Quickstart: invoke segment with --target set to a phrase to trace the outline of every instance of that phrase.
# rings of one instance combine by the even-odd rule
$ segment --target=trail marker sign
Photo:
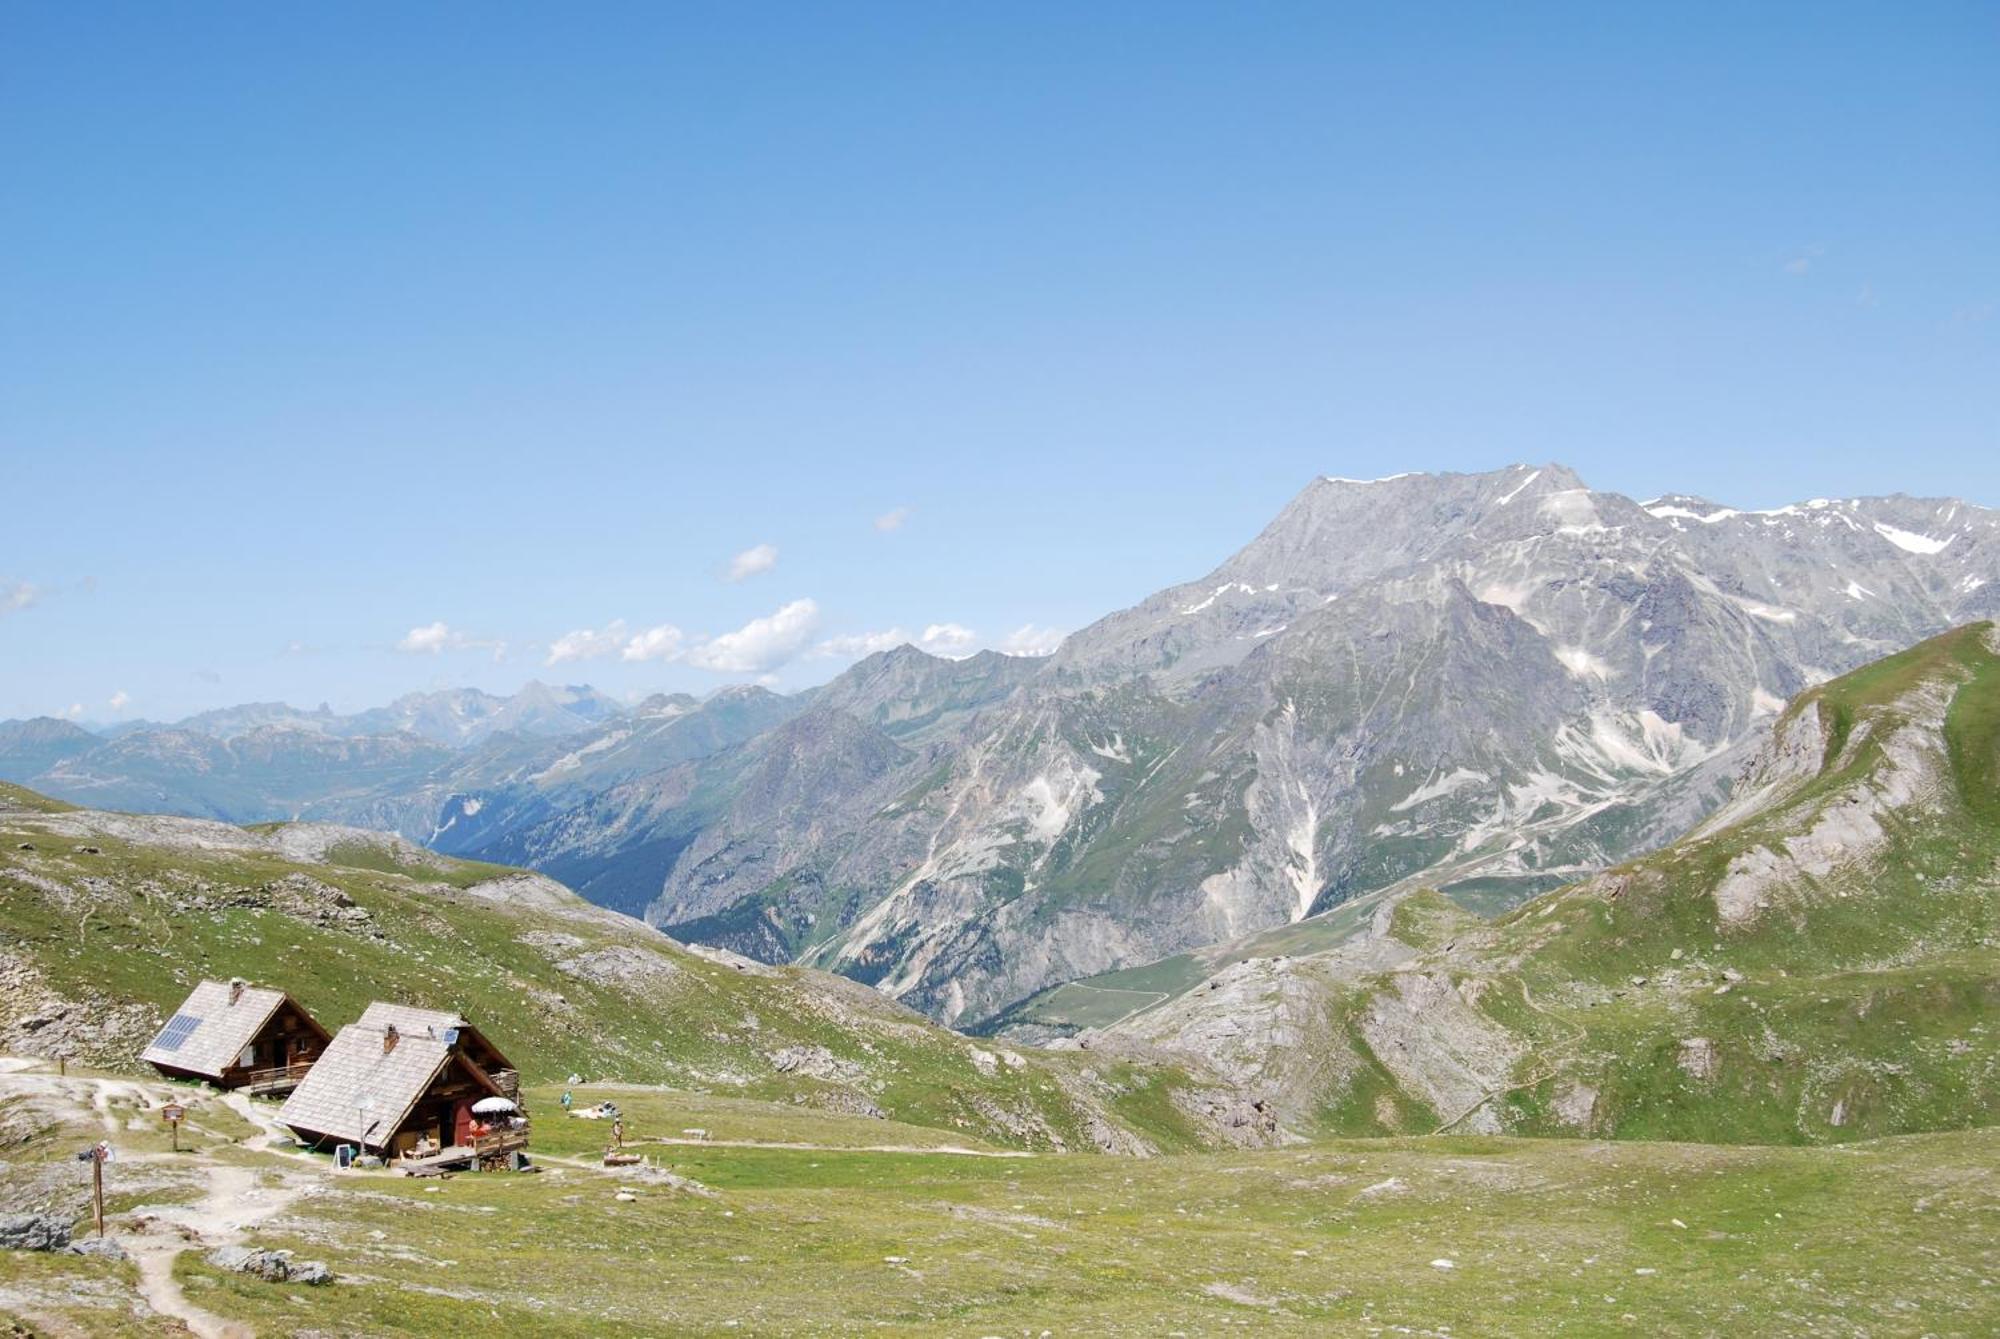
[[[161,1120],[169,1125],[172,1138],[172,1146],[174,1151],[178,1152],[178,1128],[185,1115],[185,1107],[178,1103],[169,1102],[160,1109]]]

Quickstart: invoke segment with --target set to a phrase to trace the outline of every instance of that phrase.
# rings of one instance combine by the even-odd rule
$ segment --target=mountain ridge
[[[800,957],[872,981],[938,1018],[983,1024],[1054,984],[1300,923],[1347,902],[1422,883],[1482,887],[1495,907],[1657,845],[1717,805],[1762,726],[1807,686],[2000,606],[2000,518],[1982,507],[1896,495],[1742,511],[1675,494],[1645,502],[1591,489],[1562,465],[1366,481],[1315,478],[1247,546],[1211,570],[1079,630],[1050,658],[934,658],[910,646],[862,660],[824,686],[782,699],[668,704],[643,728],[628,714],[551,742],[503,734],[437,763],[304,799],[297,814],[383,826],[458,853],[537,863],[650,920],[773,960]],[[757,786],[758,760],[792,727],[786,765],[825,789]]]

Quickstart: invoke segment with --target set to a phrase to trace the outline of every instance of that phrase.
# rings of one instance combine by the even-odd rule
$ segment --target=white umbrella
[[[516,1104],[509,1099],[499,1096],[488,1096],[475,1102],[471,1109],[474,1113],[483,1114],[509,1113],[517,1110]]]

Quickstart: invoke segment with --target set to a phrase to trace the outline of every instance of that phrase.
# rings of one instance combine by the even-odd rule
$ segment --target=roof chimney
[[[229,1004],[233,1006],[238,1003],[247,984],[243,978],[232,978],[229,984]]]
[[[394,1050],[398,1042],[400,1034],[396,1026],[392,1023],[385,1026],[383,1037],[383,1054],[387,1055]]]

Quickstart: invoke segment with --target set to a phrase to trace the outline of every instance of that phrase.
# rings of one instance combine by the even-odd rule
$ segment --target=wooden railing
[[[311,1068],[314,1060],[308,1059],[285,1065],[248,1071],[240,1086],[254,1093],[284,1088],[295,1088]]]
[[[527,1147],[529,1140],[529,1130],[524,1128],[498,1130],[474,1137],[470,1146],[482,1157],[492,1156]]]

